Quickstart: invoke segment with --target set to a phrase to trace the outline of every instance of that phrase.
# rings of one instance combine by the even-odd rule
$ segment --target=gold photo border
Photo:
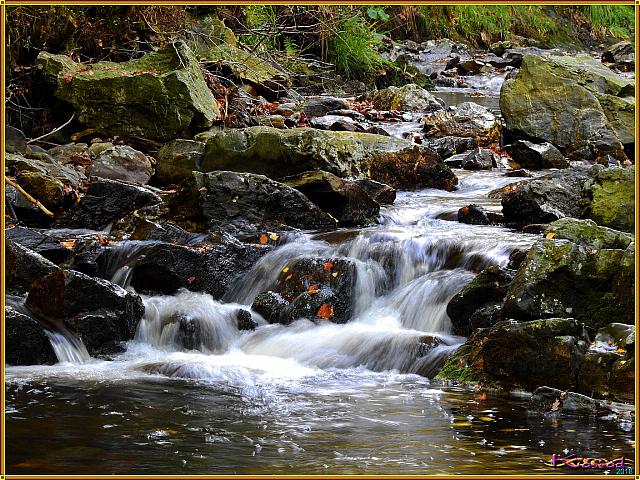
[[[4,318],[5,296],[5,227],[4,220],[0,231],[2,247],[0,255],[1,286],[2,326],[0,334],[0,348],[2,352],[2,368],[0,374],[3,383],[0,398],[2,408],[0,426],[0,480],[23,479],[152,479],[160,478],[171,479],[264,479],[285,478],[290,479],[340,479],[344,478],[363,479],[475,479],[536,479],[540,478],[575,479],[612,478],[640,480],[638,440],[639,436],[638,429],[639,423],[637,407],[640,390],[638,380],[638,358],[640,351],[640,344],[636,341],[634,364],[635,368],[635,428],[634,475],[583,474],[579,475],[544,474],[528,475],[496,475],[489,474],[467,475],[397,475],[393,474],[375,475],[358,474],[354,475],[271,475],[267,474],[251,475],[208,474],[192,475],[110,475],[106,474],[84,475],[19,475],[6,473],[5,453],[9,446],[5,440],[5,327]],[[282,0],[260,1],[181,1],[164,0],[135,3],[128,0],[111,0],[104,2],[96,0],[83,0],[79,1],[67,0],[58,1],[36,0],[27,1],[13,0],[0,0],[2,48],[0,52],[2,70],[0,74],[3,99],[0,105],[2,129],[2,143],[4,147],[5,129],[5,75],[6,7],[24,5],[99,5],[103,6],[142,5],[248,5],[252,4],[289,5],[450,5],[468,4],[477,5],[635,5],[635,51],[638,52],[639,40],[637,29],[640,22],[640,0],[579,1],[557,0],[553,1],[495,0],[484,2],[480,0],[404,1],[357,0],[353,1],[312,1],[306,0],[288,1]],[[640,228],[638,216],[640,212],[638,159],[640,151],[638,143],[639,122],[637,101],[639,92],[638,77],[635,75],[635,193],[635,236],[636,240],[635,257],[635,326],[637,335],[639,320],[639,276],[637,239]],[[5,151],[2,147],[0,155],[0,163],[4,177]],[[3,192],[0,202],[3,213],[5,210],[4,181]]]

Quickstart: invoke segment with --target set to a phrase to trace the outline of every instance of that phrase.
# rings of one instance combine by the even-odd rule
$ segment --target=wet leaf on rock
[[[329,305],[325,303],[319,309],[316,315],[318,317],[324,319],[329,319],[334,316],[333,308]]]

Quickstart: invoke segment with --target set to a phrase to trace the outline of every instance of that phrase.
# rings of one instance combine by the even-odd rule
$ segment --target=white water
[[[51,375],[119,378],[153,375],[195,379],[206,382],[252,385],[260,378],[282,378],[323,375],[326,370],[363,368],[379,372],[417,373],[431,377],[446,358],[464,339],[450,335],[451,325],[446,312],[447,303],[479,271],[489,264],[506,265],[510,254],[515,248],[527,248],[535,238],[499,227],[466,225],[438,219],[443,213],[451,213],[470,203],[480,204],[489,209],[499,209],[499,203],[486,197],[488,191],[513,181],[496,170],[492,172],[458,172],[461,186],[454,192],[431,190],[399,194],[395,204],[382,210],[379,225],[345,234],[292,235],[289,242],[263,257],[247,275],[237,282],[222,301],[213,300],[209,295],[184,291],[171,296],[144,297],[146,312],[127,351],[110,362],[96,361],[86,363],[88,356],[81,342],[72,342],[67,335],[51,334],[52,343],[61,362],[85,363],[75,370],[61,367],[10,367],[8,377]],[[348,324],[316,323],[302,318],[287,326],[267,324],[256,312],[251,313],[259,325],[255,331],[245,332],[237,330],[237,313],[240,308],[248,310],[255,296],[271,287],[288,261],[307,256],[352,259],[356,264],[355,305],[353,319]],[[120,263],[112,265],[114,279],[126,286],[126,267],[137,254],[123,244]],[[184,343],[190,332],[197,331],[196,343]]]

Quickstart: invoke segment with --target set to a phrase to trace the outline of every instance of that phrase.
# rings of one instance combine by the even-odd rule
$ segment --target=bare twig
[[[75,113],[73,113],[69,120],[63,124],[56,128],[50,132],[34,139],[27,141],[27,145],[44,139],[50,136],[59,131],[66,126],[71,123],[75,116]]]
[[[35,205],[45,214],[50,217],[54,217],[54,214],[41,204],[41,202],[36,199],[29,194],[21,187],[15,182],[6,177],[5,178],[5,183],[10,185],[20,192],[26,199],[26,200]]]

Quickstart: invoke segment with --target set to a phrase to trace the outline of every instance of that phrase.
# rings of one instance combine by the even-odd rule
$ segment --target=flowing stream
[[[53,366],[7,367],[6,439],[13,447],[7,451],[7,470],[12,473],[221,474],[361,473],[468,474],[484,471],[524,474],[550,472],[544,464],[552,454],[572,449],[584,455],[630,456],[634,448],[631,425],[590,422],[584,419],[545,419],[526,416],[526,396],[480,395],[469,390],[433,384],[429,379],[464,338],[453,336],[445,305],[476,273],[489,264],[506,265],[512,250],[530,246],[536,237],[493,226],[471,226],[448,220],[463,206],[474,203],[499,211],[499,201],[487,198],[488,191],[514,181],[499,170],[488,172],[456,172],[461,180],[458,191],[426,190],[399,194],[394,205],[382,209],[379,226],[321,234],[302,233],[289,237],[287,243],[263,257],[221,302],[205,294],[183,291],[171,296],[144,297],[146,313],[126,351],[109,361],[87,358],[85,348],[61,333],[50,333],[60,363]],[[270,325],[262,320],[254,332],[238,332],[234,317],[238,308],[248,308],[256,294],[268,288],[288,260],[309,255],[353,259],[358,267],[353,321],[342,325],[301,319],[288,326]],[[175,318],[184,315],[199,322],[202,342],[195,350],[184,349]],[[113,280],[127,287],[127,269],[113,265]],[[420,350],[423,338],[437,338],[438,345],[422,354]],[[123,257],[136,255],[123,244]]]

